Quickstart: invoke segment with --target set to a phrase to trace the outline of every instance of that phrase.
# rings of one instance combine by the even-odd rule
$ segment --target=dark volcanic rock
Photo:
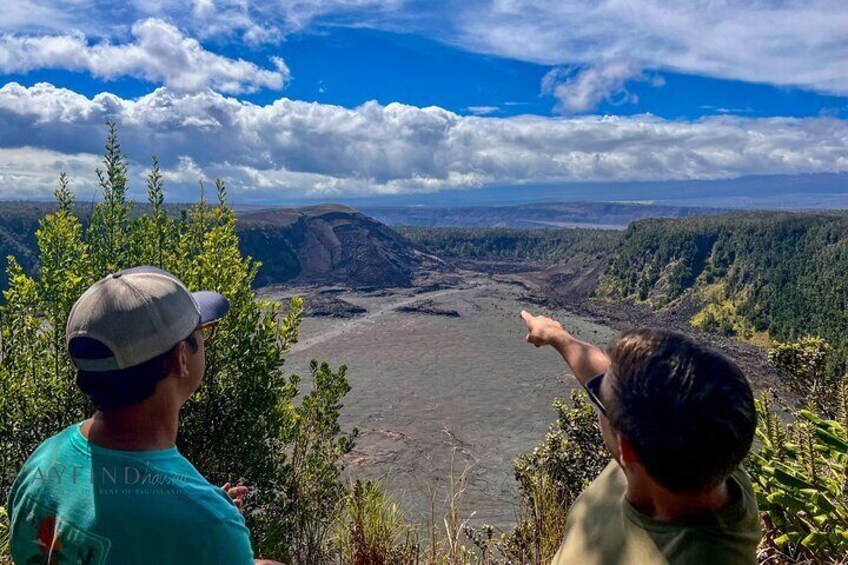
[[[441,308],[437,306],[431,300],[427,300],[415,304],[398,307],[395,311],[403,313],[412,313],[432,315],[457,318],[461,316],[459,312],[455,310]]]
[[[304,315],[311,317],[326,317],[348,319],[367,312],[365,308],[351,303],[330,294],[320,293],[305,297],[305,306]]]
[[[257,284],[265,285],[285,282],[295,284],[339,284],[354,288],[410,287],[419,273],[444,270],[448,268],[444,262],[429,254],[385,225],[350,208],[337,205],[322,205],[313,207],[267,210],[239,215],[239,234],[243,252],[261,261],[263,265],[257,277]]]
[[[544,270],[548,264],[542,261],[524,260],[485,260],[463,259],[457,259],[452,262],[457,268],[465,270],[490,274],[507,274],[533,272]]]

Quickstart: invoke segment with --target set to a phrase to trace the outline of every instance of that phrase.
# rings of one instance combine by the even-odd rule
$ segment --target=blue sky
[[[176,196],[190,194],[199,178],[225,177],[236,200],[270,202],[301,198],[325,199],[513,188],[566,186],[570,183],[726,180],[754,175],[832,174],[848,172],[848,38],[848,7],[833,1],[741,3],[634,0],[611,2],[507,0],[430,3],[400,0],[335,0],[261,3],[209,0],[161,5],[133,1],[109,8],[86,0],[67,5],[47,0],[14,0],[0,28],[0,197],[42,196],[50,192],[60,169],[67,169],[81,194],[90,190],[105,118],[118,121],[140,182],[150,153],[158,152]]]
[[[256,47],[235,44],[211,45],[215,52],[229,57],[246,59],[262,66],[272,55],[283,57],[291,70],[292,80],[281,93],[290,98],[354,108],[372,99],[384,104],[396,102],[417,106],[439,106],[457,113],[502,116],[525,114],[557,115],[554,97],[541,91],[542,80],[551,70],[551,66],[470,52],[417,35],[369,29],[323,27],[291,34],[282,45]],[[751,117],[776,116],[806,117],[824,115],[848,118],[848,99],[799,88],[723,79],[665,71],[652,73],[662,82],[638,81],[626,87],[634,97],[601,101],[591,112],[605,114],[628,115],[647,113],[671,119],[694,119],[705,115],[733,114]],[[158,84],[132,78],[98,79],[85,72],[45,69],[24,73],[7,74],[2,79],[28,85],[46,81],[91,96],[104,91],[113,92],[123,97],[137,97],[151,92]],[[280,96],[280,92],[266,89],[239,97],[257,104],[269,104]]]
[[[305,32],[289,37],[278,53],[286,59],[294,77],[284,93],[293,98],[353,107],[372,99],[384,103],[396,101],[417,106],[436,105],[460,113],[473,113],[469,109],[497,108],[490,115],[506,116],[530,113],[542,115],[555,115],[555,99],[540,90],[543,77],[551,70],[550,66],[469,52],[419,36],[374,30],[336,28],[319,33]],[[602,101],[592,112],[627,115],[648,113],[671,119],[728,113],[749,116],[818,116],[823,113],[844,118],[848,116],[848,99],[797,88],[714,78],[666,71],[654,73],[664,83],[658,87],[648,82],[635,82],[627,87],[636,100]],[[274,93],[264,92],[246,98],[258,103],[273,101]]]

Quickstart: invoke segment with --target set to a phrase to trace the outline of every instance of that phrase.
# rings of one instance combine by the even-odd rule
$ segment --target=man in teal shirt
[[[98,409],[92,418],[71,426],[42,443],[23,466],[8,496],[11,515],[11,552],[16,563],[148,564],[153,563],[254,564],[248,529],[239,510],[245,487],[213,487],[175,448],[180,408],[199,387],[205,368],[204,342],[210,338],[216,322],[230,309],[226,298],[215,292],[190,293],[172,274],[150,267],[139,267],[110,275],[90,287],[72,308],[67,325],[68,350],[78,370],[77,383]]]

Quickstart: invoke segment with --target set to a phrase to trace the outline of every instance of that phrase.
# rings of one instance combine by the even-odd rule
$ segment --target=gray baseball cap
[[[93,372],[115,371],[130,368],[150,360],[168,351],[191,334],[198,326],[218,320],[229,311],[229,303],[224,296],[216,292],[204,291],[191,293],[180,280],[170,273],[154,267],[143,266],[129,269],[109,275],[88,288],[72,307],[67,324],[66,333],[67,344],[73,353],[71,358],[78,369]],[[87,338],[84,343],[93,344],[98,354],[88,355],[83,348],[69,346],[75,338]]]

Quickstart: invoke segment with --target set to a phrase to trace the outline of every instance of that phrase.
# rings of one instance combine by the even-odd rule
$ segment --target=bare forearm
[[[527,329],[526,341],[538,347],[549,345],[554,347],[563,357],[580,383],[584,386],[592,378],[606,371],[609,366],[610,362],[603,350],[589,343],[578,340],[565,330],[559,322],[544,316],[536,316],[522,309],[521,316]]]
[[[604,351],[595,345],[579,340],[568,334],[565,334],[553,344],[555,348],[562,356],[579,382],[584,386],[592,378],[606,371],[610,363],[609,359]]]

